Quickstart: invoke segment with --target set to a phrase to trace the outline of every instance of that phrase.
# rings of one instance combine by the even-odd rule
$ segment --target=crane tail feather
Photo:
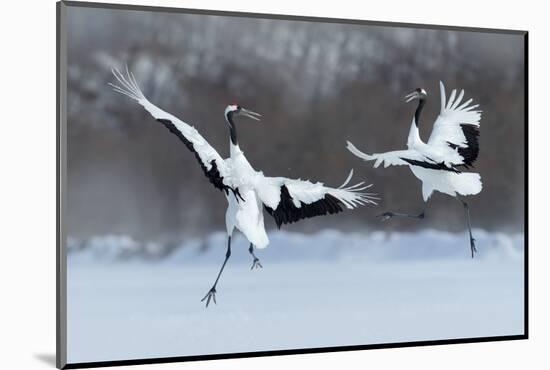
[[[458,107],[455,109],[459,111],[462,110],[468,106],[473,100],[471,97],[469,100],[468,100]]]
[[[349,174],[348,176],[342,185],[340,185],[339,189],[340,189],[346,186],[350,181],[353,176],[354,172],[354,171],[355,170],[351,169]]]
[[[368,161],[376,159],[376,157],[372,155],[367,154],[363,152],[358,149],[349,141],[347,141],[347,147],[346,147],[351,153],[360,158],[366,161]]]
[[[442,81],[440,81],[440,90],[441,108],[441,112],[442,114],[446,106],[446,100],[445,87]]]
[[[458,96],[451,107],[452,110],[455,110],[462,100],[464,96],[465,91],[463,90],[465,89],[461,89],[461,90]]]
[[[451,94],[448,101],[447,106],[446,108],[448,109],[452,109],[451,108],[454,103],[454,102],[456,95],[456,89],[453,89],[451,92]]]
[[[112,87],[114,91],[125,95],[138,102],[142,102],[146,99],[138,85],[134,75],[128,70],[128,66],[126,64],[126,76],[116,68],[112,68],[111,70],[118,83],[119,84],[107,83]]]
[[[371,184],[365,185],[364,180],[358,183],[350,186],[345,187],[350,181],[353,174],[353,169],[350,174],[344,183],[338,189],[332,189],[328,192],[335,197],[348,209],[353,209],[361,205],[373,204],[376,205],[376,201],[380,199],[375,193],[371,193],[363,191],[373,186]]]

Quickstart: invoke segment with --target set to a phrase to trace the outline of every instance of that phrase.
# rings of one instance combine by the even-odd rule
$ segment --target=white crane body
[[[126,69],[126,76],[114,68],[113,73],[119,84],[110,84],[114,90],[136,101],[159,122],[165,126],[183,142],[195,155],[203,171],[213,185],[224,192],[228,202],[225,218],[228,237],[228,246],[225,260],[213,286],[205,297],[207,306],[212,298],[215,303],[216,284],[231,253],[231,236],[236,228],[243,233],[250,243],[249,252],[254,258],[253,267],[262,267],[252,248],[266,248],[269,242],[264,223],[264,209],[272,216],[280,229],[282,224],[295,222],[301,219],[317,216],[338,213],[346,209],[353,209],[362,205],[375,204],[376,195],[364,191],[371,186],[361,182],[352,186],[347,186],[353,174],[353,169],[344,184],[338,188],[325,187],[321,182],[312,183],[306,180],[295,180],[282,177],[268,177],[253,168],[238,145],[236,128],[234,120],[234,116],[246,116],[259,122],[260,115],[236,105],[229,105],[225,110],[225,118],[230,130],[230,158],[223,159],[218,153],[199,133],[195,128],[152,104],[144,95],[138,85],[133,74]]]
[[[383,163],[383,167],[405,165],[409,167],[414,175],[422,182],[422,195],[425,202],[429,199],[433,192],[437,191],[455,197],[460,200],[466,209],[471,242],[472,256],[475,251],[474,241],[471,230],[468,205],[459,196],[475,195],[481,192],[482,188],[481,176],[477,173],[471,172],[463,172],[463,169],[469,169],[477,158],[479,150],[478,140],[481,111],[477,110],[478,105],[471,105],[472,99],[462,102],[464,95],[464,89],[457,95],[457,90],[452,90],[447,102],[444,85],[440,81],[441,110],[434,124],[429,140],[425,143],[420,137],[418,127],[421,112],[424,106],[426,93],[423,89],[418,89],[405,97],[407,102],[418,98],[419,103],[411,124],[407,141],[407,149],[373,154],[366,154],[355,147],[351,142],[347,142],[347,149],[358,157],[366,161],[374,161],[375,169]],[[418,216],[388,212],[381,215],[384,221],[396,215],[419,218],[424,218],[424,213]]]

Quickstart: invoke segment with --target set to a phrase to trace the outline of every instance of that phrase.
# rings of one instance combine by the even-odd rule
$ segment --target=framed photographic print
[[[57,82],[58,144],[57,366],[61,368],[87,367],[521,339],[528,338],[527,295],[527,32],[411,24],[62,1],[57,4],[58,38]]]

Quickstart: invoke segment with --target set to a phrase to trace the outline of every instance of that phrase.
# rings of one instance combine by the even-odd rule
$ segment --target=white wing
[[[320,182],[314,183],[302,180],[295,180],[282,177],[266,177],[259,174],[256,181],[255,189],[266,210],[275,220],[278,227],[283,224],[296,222],[301,219],[341,212],[344,208],[351,209],[368,204],[376,204],[375,200],[379,199],[374,194],[363,191],[373,186],[361,182],[351,186],[347,186],[353,175],[352,169],[347,179],[339,188],[326,187]]]
[[[162,110],[148,101],[140,89],[133,74],[126,69],[126,77],[118,69],[113,69],[112,72],[119,84],[109,84],[117,92],[127,96],[136,101],[158,121],[164,125],[184,143],[190,151],[194,153],[205,174],[213,185],[217,188],[226,192],[233,190],[228,182],[229,174],[229,170],[224,161],[214,148],[201,136],[195,128],[172,115]]]
[[[349,140],[347,143],[347,149],[356,156],[366,161],[375,160],[374,168],[378,168],[380,164],[384,163],[384,168],[391,166],[406,165],[417,166],[429,169],[439,170],[443,170],[457,173],[460,172],[454,165],[450,164],[450,165],[443,161],[438,162],[425,154],[413,149],[393,151],[382,153],[367,154],[357,149]]]
[[[472,98],[461,104],[464,94],[464,90],[461,90],[457,97],[457,90],[452,90],[447,103],[446,98],[445,87],[440,81],[441,110],[439,115],[434,124],[433,130],[427,143],[429,147],[445,150],[456,150],[462,158],[462,163],[452,163],[456,165],[463,164],[469,167],[476,160],[479,152],[478,140],[481,111],[475,109],[480,105],[471,105]]]
[[[407,165],[411,164],[410,161],[423,161],[427,160],[424,156],[415,150],[403,150],[393,151],[382,153],[375,153],[370,155],[363,152],[358,149],[349,141],[347,141],[347,148],[351,153],[360,158],[366,161],[375,161],[374,168],[378,168],[380,164],[384,163],[383,164],[385,169],[390,166]]]

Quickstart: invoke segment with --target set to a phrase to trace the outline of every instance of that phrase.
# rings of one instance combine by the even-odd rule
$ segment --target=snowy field
[[[364,235],[327,230],[313,235],[274,231],[270,233],[271,245],[257,252],[264,269],[250,271],[251,259],[247,251],[248,245],[242,237],[234,238],[231,258],[218,285],[217,304],[207,308],[199,301],[209,289],[224,258],[226,243],[224,234],[213,234],[206,240],[192,240],[165,259],[152,262],[137,257],[122,261],[116,256],[131,249],[137,244],[127,237],[110,236],[93,239],[85,250],[70,252],[68,261],[68,362],[80,362],[321,347],[486,336],[523,334],[523,234],[512,235],[475,230],[479,254],[471,260],[467,235],[433,231],[414,233],[395,233],[375,232]],[[210,248],[202,253],[205,242]]]

